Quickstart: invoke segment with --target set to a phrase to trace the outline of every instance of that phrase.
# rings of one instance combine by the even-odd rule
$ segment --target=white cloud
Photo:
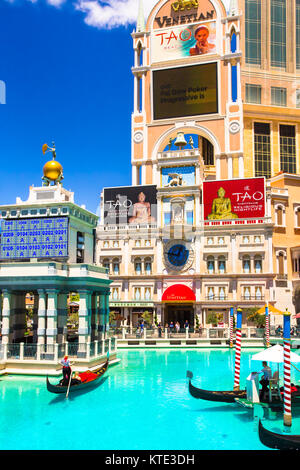
[[[73,5],[76,10],[81,11],[84,15],[84,20],[88,25],[102,29],[111,29],[116,27],[125,26],[136,23],[138,11],[138,0],[105,0],[106,4],[99,0],[75,0]],[[146,19],[158,0],[143,0],[145,17]],[[57,8],[63,5],[68,0],[44,0],[48,4]],[[228,9],[230,0],[223,0],[224,6]],[[40,0],[26,0],[32,3],[36,3]],[[16,0],[5,0],[13,4]]]
[[[57,7],[59,7],[67,1],[65,0],[47,0],[47,3],[50,5]]]
[[[97,0],[77,0],[74,7],[85,14],[85,18],[84,20],[88,25],[100,28],[106,28],[110,29],[115,27],[124,26],[135,23],[137,18],[138,6],[138,0],[107,0],[106,5]],[[143,0],[145,17],[147,18],[152,8],[157,2],[157,0]],[[222,0],[226,8],[228,8],[230,0]]]

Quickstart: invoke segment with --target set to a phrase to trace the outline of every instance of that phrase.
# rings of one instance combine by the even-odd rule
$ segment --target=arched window
[[[119,288],[117,288],[113,287],[112,290],[112,299],[115,300],[119,300]]]
[[[151,275],[152,269],[152,265],[151,258],[146,258],[144,264],[145,262],[145,271],[147,275]]]
[[[218,270],[220,274],[225,274],[226,270],[226,265],[225,258],[223,257],[219,257],[218,260]]]
[[[262,298],[262,288],[258,286],[255,289],[255,296],[256,300],[261,300]]]
[[[280,252],[278,255],[278,274],[282,275],[285,274],[284,263],[284,253]]]
[[[251,291],[249,286],[245,286],[244,289],[244,300],[250,300],[251,298]]]
[[[255,257],[254,261],[254,265],[255,273],[259,274],[262,273],[262,260],[260,256],[256,256],[258,257]]]
[[[108,258],[107,258],[103,260],[102,265],[104,268],[108,269],[108,273],[110,270],[110,262]]]
[[[246,256],[244,257],[243,258],[243,273],[245,274],[249,274],[251,269],[250,268],[250,258]]]
[[[150,300],[151,298],[151,288],[149,287],[145,287],[145,296],[144,294],[145,300]]]
[[[207,260],[207,270],[209,274],[213,274],[215,271],[215,262],[213,257],[208,257]]]
[[[212,166],[215,164],[214,159],[214,148],[212,144],[207,139],[203,137],[202,140],[202,156],[204,163],[204,165],[208,166]]]
[[[219,290],[219,300],[225,300],[225,289],[224,287],[220,287]]]
[[[134,299],[137,300],[141,300],[141,288],[137,287],[134,290]]]
[[[135,272],[136,275],[141,275],[142,273],[142,265],[141,260],[140,258],[136,258],[134,262]]]
[[[142,66],[143,64],[143,51],[142,44],[143,43],[139,42],[137,48],[137,66]]]
[[[296,226],[299,227],[300,227],[300,207],[296,209]]]
[[[280,205],[276,207],[276,225],[280,226],[284,225],[283,222],[283,218],[284,210],[283,206]]]
[[[118,260],[117,258],[113,260],[113,274],[115,275],[119,275],[120,272],[119,259]]]
[[[214,287],[209,287],[208,290],[208,298],[209,300],[213,300],[214,298]]]

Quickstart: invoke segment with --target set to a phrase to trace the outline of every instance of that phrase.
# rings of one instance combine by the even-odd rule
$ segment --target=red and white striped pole
[[[234,310],[232,306],[230,309],[229,325],[230,335],[230,343],[229,341],[230,348],[233,348],[233,320]]]
[[[290,332],[290,313],[286,308],[286,312],[284,312],[284,326],[283,331],[284,353],[284,425],[290,427],[292,423],[291,404],[291,366],[290,351],[291,347]]]
[[[241,340],[242,334],[241,330],[242,326],[242,311],[239,307],[237,310],[236,337],[235,359],[234,381],[234,390],[239,390],[240,386],[240,369],[241,347]]]
[[[269,305],[268,302],[265,308],[265,319],[266,337],[266,346],[267,348],[270,347],[270,324],[269,309]]]

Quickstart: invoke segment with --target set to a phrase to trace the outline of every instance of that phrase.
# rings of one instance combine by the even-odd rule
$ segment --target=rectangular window
[[[247,64],[260,65],[261,63],[261,0],[245,0],[245,59]]]
[[[286,67],[286,0],[271,0],[271,41],[270,45],[271,53],[271,66],[276,67]]]
[[[285,125],[280,125],[280,155],[281,171],[294,174],[296,173],[296,143],[295,126]]]
[[[299,69],[300,69],[300,0],[296,0],[296,68]]]
[[[287,104],[287,92],[286,88],[275,87],[271,87],[271,104],[277,106],[286,106]]]
[[[254,123],[254,142],[255,164],[255,177],[264,176],[270,179],[271,175],[271,156],[270,133],[270,124],[266,123]]]
[[[246,84],[246,102],[249,103],[257,104],[261,104],[261,87],[260,85]]]

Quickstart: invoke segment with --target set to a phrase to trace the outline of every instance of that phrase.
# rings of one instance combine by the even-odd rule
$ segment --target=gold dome
[[[56,181],[62,174],[63,170],[62,165],[57,161],[53,159],[45,163],[44,167],[43,168],[43,173],[45,177],[52,181]]]

